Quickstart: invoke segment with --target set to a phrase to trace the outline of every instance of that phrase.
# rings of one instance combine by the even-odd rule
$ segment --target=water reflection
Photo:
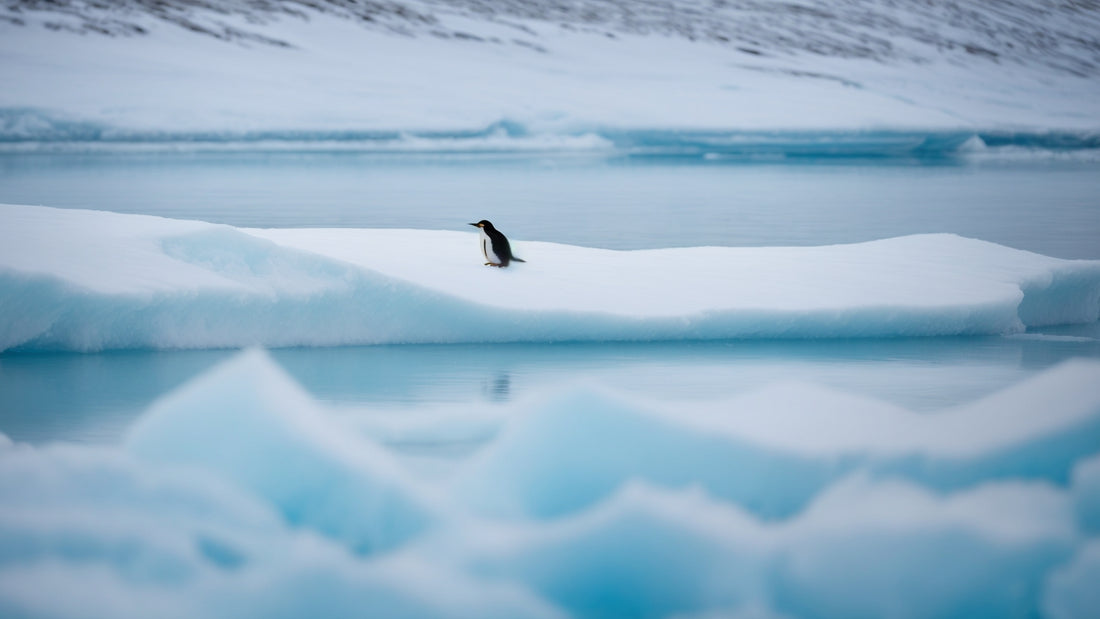
[[[890,401],[915,411],[932,411],[979,398],[1071,357],[1100,358],[1100,325],[1086,325],[1010,337],[891,339],[879,340],[670,342],[660,343],[582,343],[489,345],[433,345],[287,349],[273,350],[271,356],[313,396],[330,404],[395,408],[505,401],[581,382],[595,383],[646,398],[670,400],[720,399],[776,381],[807,381]],[[58,440],[109,442],[119,440],[127,426],[157,398],[235,353],[223,351],[121,352],[90,355],[70,354],[0,355],[0,431],[17,440],[35,442]]]
[[[501,372],[483,386],[483,395],[487,400],[495,402],[507,402],[511,397],[511,375],[506,372]]]

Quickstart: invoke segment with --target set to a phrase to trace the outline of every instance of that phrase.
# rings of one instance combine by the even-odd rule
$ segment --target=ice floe
[[[0,207],[0,288],[0,349],[97,351],[107,349],[314,346],[391,343],[606,341],[687,339],[891,337],[1017,333],[1031,326],[1094,322],[1100,315],[1100,262],[1061,260],[949,234],[917,235],[850,245],[815,247],[703,247],[630,251],[616,251],[518,239],[512,245],[529,262],[504,269],[483,268],[474,233],[458,231],[335,229],[249,229],[136,215],[9,205]]]

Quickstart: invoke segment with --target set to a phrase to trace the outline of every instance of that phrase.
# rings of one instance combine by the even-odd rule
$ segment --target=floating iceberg
[[[1100,316],[1100,261],[1060,260],[948,234],[918,235],[843,246],[747,248],[708,247],[631,251],[617,251],[517,240],[515,251],[529,261],[506,270],[484,268],[473,233],[453,231],[331,229],[249,229],[136,215],[0,205],[0,297],[0,349],[94,351],[107,349],[314,346],[392,343],[529,342],[747,338],[843,338],[1015,333],[1032,326],[1093,322]]]
[[[400,455],[305,394],[263,351],[247,351],[154,403],[117,448],[62,445],[35,448],[0,438],[0,613],[7,617],[295,617],[304,615],[414,617],[570,617],[764,616],[821,618],[1010,616],[1087,617],[1096,613],[1098,462],[1100,451],[1100,362],[1073,361],[967,406],[922,415],[869,399],[809,386],[766,387],[733,400],[651,408],[618,395],[580,390],[547,401],[517,404],[471,456],[445,457],[452,474],[440,477],[410,469]],[[1077,433],[1081,441],[1069,452],[1066,437]],[[763,513],[778,500],[783,512]]]

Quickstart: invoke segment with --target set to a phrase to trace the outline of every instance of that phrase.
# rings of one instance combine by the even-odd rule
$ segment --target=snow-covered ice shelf
[[[635,251],[613,251],[515,239],[514,251],[529,262],[504,269],[484,268],[474,233],[454,231],[331,229],[247,229],[145,216],[9,205],[0,207],[0,306],[5,320],[0,327],[0,350],[76,350],[266,346],[320,346],[390,343],[606,341],[687,339],[888,337],[1014,333],[1033,326],[1094,322],[1100,314],[1100,262],[1056,259],[948,234],[919,235],[841,246],[752,248],[706,247]]]
[[[460,1],[199,3],[177,0],[170,2],[83,3],[6,2],[0,10],[0,136],[115,135],[183,132],[472,130],[508,119],[545,134],[595,127],[725,129],[961,129],[1097,130],[1100,13],[1089,3],[1010,1],[900,3],[890,0],[770,2],[620,2],[573,0],[566,2],[502,2]]]

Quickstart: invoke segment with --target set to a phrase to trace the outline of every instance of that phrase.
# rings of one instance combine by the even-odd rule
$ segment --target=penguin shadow
[[[512,382],[511,375],[507,372],[500,372],[495,376],[484,381],[482,385],[482,393],[485,398],[491,402],[502,403],[509,401],[512,395]]]

